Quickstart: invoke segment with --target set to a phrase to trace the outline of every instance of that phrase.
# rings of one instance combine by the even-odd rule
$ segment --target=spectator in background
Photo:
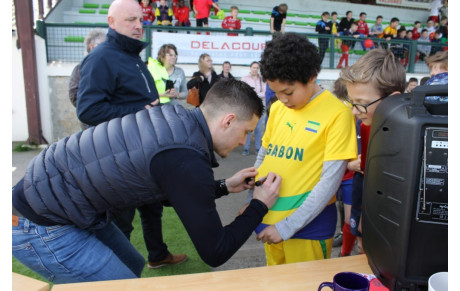
[[[431,41],[431,43],[436,43],[440,44],[442,43],[441,36],[442,38],[442,34],[441,30],[437,30],[434,35],[434,37]],[[439,51],[443,51],[443,47],[441,46],[431,46],[430,56],[431,56],[435,54]]]
[[[430,18],[427,22],[427,25],[425,29],[428,31],[428,35],[429,35],[434,32],[436,31],[436,27],[435,22],[431,19]]]
[[[188,7],[184,5],[184,0],[179,0],[178,3],[178,5],[174,13],[174,16],[177,21],[175,24],[175,26],[183,26],[187,27],[191,26],[191,24],[189,18],[189,13],[190,11]]]
[[[256,93],[263,102],[265,107],[265,96],[266,84],[263,80],[261,75],[259,73],[260,68],[260,64],[256,61],[251,63],[250,68],[250,73],[246,76],[242,77],[241,80],[246,83],[253,88]],[[249,155],[249,151],[251,142],[251,136],[254,135],[255,146],[256,154],[257,154],[261,146],[263,132],[264,130],[264,121],[265,119],[264,114],[259,120],[255,129],[252,133],[248,133],[244,147],[242,155],[246,156]]]
[[[149,0],[141,0],[141,2],[140,4],[142,8],[143,18],[143,24],[146,25],[152,25],[155,19],[155,15],[153,7],[151,5],[151,1]]]
[[[347,11],[346,13],[346,17],[343,17],[340,22],[339,24],[338,31],[339,33],[343,34],[343,32],[350,30],[351,24],[355,22],[354,18],[352,18],[352,11]]]
[[[417,45],[417,53],[415,61],[417,62],[419,59],[423,61],[427,57],[430,55],[431,50],[431,46],[429,45],[419,45],[421,44]],[[423,29],[420,37],[418,40],[418,42],[423,42],[430,43],[428,32],[426,29]]]
[[[410,50],[411,44],[409,43],[405,44],[403,46],[406,53],[404,67],[406,67],[407,68],[410,57]],[[413,35],[412,30],[408,30],[404,39],[407,41],[412,41],[412,39]]]
[[[429,68],[431,77],[426,81],[425,85],[443,85],[448,84],[448,51],[439,51],[434,55],[427,58],[426,61]],[[448,103],[448,96],[426,96],[425,99],[426,103],[437,104],[444,103]]]
[[[216,3],[211,0],[194,0],[193,3],[193,10],[195,14],[196,22],[196,26],[199,27],[208,27],[208,19],[210,12],[210,8],[213,7],[218,10],[220,10],[220,8],[217,3]]]
[[[176,46],[173,44],[169,44],[169,50],[166,56],[164,64],[166,71],[168,72],[169,78],[174,84],[174,88],[177,95],[175,100],[181,101],[186,100],[188,92],[187,87],[187,83],[184,70],[176,65],[178,58],[178,52]]]
[[[179,92],[176,91],[174,82],[169,78],[169,73],[175,64],[177,57],[177,50],[175,46],[171,44],[163,44],[158,51],[156,60],[151,57],[148,60],[148,68],[152,76],[155,81],[155,85],[159,95],[160,100],[160,104],[166,104],[171,102],[179,97]]]
[[[412,31],[412,39],[414,40],[418,40],[421,35],[420,32],[421,22],[419,21],[415,21],[414,23],[414,27]]]
[[[431,20],[435,23],[438,23],[439,10],[443,5],[441,1],[442,0],[432,0],[431,4],[430,5],[430,14],[428,20],[428,21]]]
[[[342,55],[339,61],[337,68],[343,68],[342,63],[343,62],[345,62],[345,67],[348,67],[349,56],[349,52],[350,48],[354,47],[356,41],[352,40],[348,40],[343,39],[342,42],[341,48],[342,52]],[[351,36],[355,38],[359,38],[361,36],[360,35],[357,31],[357,23],[353,22],[355,23],[352,23],[350,28],[343,32],[343,36]]]
[[[442,3],[443,1],[443,5],[440,9],[439,7],[439,19],[442,19],[442,17],[448,17],[448,0],[443,0]]]
[[[338,32],[338,27],[339,23],[337,19],[338,15],[339,14],[335,11],[334,10],[331,14],[330,26],[331,28],[331,34],[338,36],[340,35]],[[335,47],[336,49],[340,48],[341,40],[339,39],[335,39]]]
[[[407,52],[403,43],[392,43],[390,47],[390,48],[394,55],[397,61],[404,65],[406,63],[407,53]],[[397,36],[394,40],[405,40],[406,34],[406,28],[402,27],[398,29]]]
[[[383,33],[383,27],[382,23],[383,19],[383,16],[380,15],[376,17],[376,21],[374,25],[371,28],[369,33],[369,37],[374,38],[378,38],[379,35]],[[372,49],[376,47],[380,47],[378,43],[374,41],[374,47],[370,48]]]
[[[239,11],[237,6],[231,6],[230,11],[231,9],[231,15],[224,18],[221,25],[223,29],[228,29],[232,31],[241,29],[241,22],[239,18],[238,17],[238,13]],[[236,36],[239,34],[235,33],[228,33],[228,36]]]
[[[411,77],[407,83],[406,89],[404,93],[410,93],[412,92],[414,88],[418,86],[418,79],[413,77]]]
[[[231,63],[228,61],[224,61],[224,63],[222,65],[222,70],[221,74],[218,75],[219,79],[226,79],[231,78],[229,79],[234,79],[234,76],[230,73],[231,69]]]
[[[85,54],[90,53],[94,48],[105,40],[107,34],[103,30],[99,29],[94,29],[89,32],[85,38],[84,42],[85,48]],[[79,86],[80,78],[80,69],[81,63],[77,64],[71,74],[69,84],[69,97],[72,104],[76,109],[77,106],[77,95]],[[87,129],[88,125],[80,121],[81,130]]]
[[[317,22],[315,30],[319,35],[326,34],[331,34],[331,29],[332,23],[328,21],[330,16],[329,12],[323,12],[321,16],[322,19]],[[326,51],[329,46],[330,39],[326,37],[323,37],[319,36],[318,38],[319,48],[320,60],[322,64]]]
[[[449,39],[448,38],[448,18],[446,16],[442,16],[440,19],[440,23],[438,27],[438,29],[442,34],[441,38]]]
[[[172,10],[168,6],[166,2],[166,0],[161,0],[159,5],[155,10],[155,14],[157,21],[157,25],[166,26],[171,26],[172,24],[173,14]]]
[[[424,84],[431,78],[429,77],[423,77],[420,81],[420,86],[426,85]]]
[[[399,24],[399,19],[395,17],[391,19],[390,23],[379,36],[379,38],[383,38],[387,41],[389,41],[392,39],[397,37],[397,28]],[[385,49],[387,48],[387,44],[385,43],[380,43],[380,46]]]
[[[357,22],[358,27],[357,30],[360,34],[360,37],[367,38],[369,35],[369,30],[368,25],[365,20],[366,20],[367,15],[365,12],[361,12],[359,16],[359,20]],[[366,49],[362,40],[361,43],[361,45],[364,51]]]
[[[205,100],[206,95],[209,90],[219,79],[213,68],[213,64],[211,56],[208,54],[204,53],[200,55],[198,63],[199,71],[195,72],[192,77],[187,83],[187,89],[194,87],[199,89],[199,98],[200,104]]]
[[[288,8],[287,4],[283,3],[278,6],[275,6],[272,11],[270,22],[270,33],[273,34],[276,32],[280,32],[283,34],[285,33],[285,29],[287,12]]]

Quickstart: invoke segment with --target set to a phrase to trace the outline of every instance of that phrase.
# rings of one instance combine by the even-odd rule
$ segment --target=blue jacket
[[[82,62],[80,70],[81,76],[77,98],[77,113],[78,117],[82,122],[90,125],[94,125],[144,109],[144,106],[158,99],[158,93],[155,86],[154,81],[145,64],[139,56],[140,52],[147,46],[147,43],[122,35],[109,28],[106,40],[95,48],[91,53],[86,56]]]
[[[166,197],[151,173],[150,165],[153,158],[158,154],[171,149],[190,149],[202,155],[209,163],[209,167],[218,165],[213,152],[212,139],[204,118],[199,108],[189,111],[178,105],[166,105],[145,110],[106,122],[65,138],[49,146],[31,161],[24,176],[23,197],[13,197],[13,205],[26,217],[41,217],[56,224],[73,224],[83,229],[97,229],[103,227],[120,211],[156,201],[163,201]]]

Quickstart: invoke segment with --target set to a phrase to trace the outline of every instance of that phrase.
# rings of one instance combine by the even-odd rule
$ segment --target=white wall
[[[24,84],[23,69],[21,51],[17,49],[16,44],[17,37],[13,31],[12,40],[12,98],[12,141],[26,141],[28,137],[28,131],[27,118],[25,96]]]

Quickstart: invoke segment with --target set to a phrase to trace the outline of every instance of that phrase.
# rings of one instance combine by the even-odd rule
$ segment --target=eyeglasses
[[[386,96],[382,97],[366,105],[358,104],[353,103],[349,98],[350,97],[346,96],[346,100],[351,106],[356,108],[360,113],[365,113],[366,115],[368,111],[367,110],[368,107],[383,99],[388,96]]]
[[[177,57],[177,55],[175,54],[171,54],[167,53],[166,55],[172,57]]]

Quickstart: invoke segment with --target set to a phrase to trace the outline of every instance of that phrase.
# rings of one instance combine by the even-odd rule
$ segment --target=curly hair
[[[286,82],[293,83],[297,81],[306,84],[314,77],[319,74],[321,67],[321,60],[318,52],[316,46],[309,41],[305,36],[301,36],[294,33],[286,33],[275,38],[267,43],[264,51],[261,56],[260,69],[264,81],[270,80],[271,81],[278,80],[281,82]]]

